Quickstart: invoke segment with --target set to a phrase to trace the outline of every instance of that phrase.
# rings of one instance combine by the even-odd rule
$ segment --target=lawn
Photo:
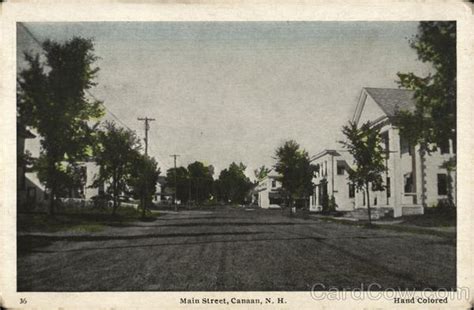
[[[308,291],[315,285],[327,288],[359,288],[375,283],[384,288],[418,289],[427,288],[454,288],[456,284],[456,251],[454,235],[430,235],[407,231],[398,231],[383,229],[368,229],[361,225],[349,225],[312,219],[287,218],[278,211],[246,211],[242,209],[222,208],[222,210],[168,212],[148,222],[135,221],[101,222],[102,230],[93,232],[89,231],[21,232],[18,238],[18,291],[215,291],[238,290],[261,291]]]

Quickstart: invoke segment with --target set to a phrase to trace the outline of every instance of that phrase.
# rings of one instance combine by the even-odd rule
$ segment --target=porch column
[[[392,204],[394,217],[402,217],[402,208],[403,182],[403,178],[401,172],[401,162],[400,164],[401,156],[399,129],[393,128],[390,130],[391,134],[391,149],[393,152],[391,158],[392,162],[391,181],[393,189],[392,194],[391,200]]]

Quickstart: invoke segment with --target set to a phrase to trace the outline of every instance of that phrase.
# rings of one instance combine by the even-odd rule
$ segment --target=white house
[[[340,153],[335,150],[325,150],[311,158],[312,163],[316,168],[316,169],[313,179],[314,189],[313,194],[310,198],[310,211],[321,211],[323,203],[324,197],[329,198],[333,196],[337,205],[337,211],[351,211],[355,209],[355,193],[354,186],[348,181],[348,172],[349,166],[347,162]]]
[[[415,104],[412,91],[399,89],[377,88],[363,88],[352,121],[359,125],[368,121],[373,126],[379,126],[387,156],[386,163],[387,173],[383,176],[387,190],[372,192],[370,196],[372,207],[387,207],[393,209],[394,217],[412,214],[422,214],[425,207],[430,207],[437,204],[440,200],[448,198],[449,177],[453,180],[452,185],[455,200],[456,186],[456,172],[448,174],[447,168],[443,168],[443,163],[455,156],[456,146],[454,141],[446,141],[445,145],[429,155],[421,153],[419,145],[411,146],[400,136],[399,131],[392,122],[396,112],[402,110],[415,111]],[[366,195],[362,191],[356,193],[354,202],[356,208],[367,207]]]
[[[281,186],[281,182],[277,180],[277,175],[271,173],[266,177],[260,181],[256,189],[258,193],[258,206],[265,209],[274,208],[280,208],[283,201],[280,192]]]

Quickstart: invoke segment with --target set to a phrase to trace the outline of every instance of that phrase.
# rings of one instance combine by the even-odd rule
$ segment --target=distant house
[[[283,202],[283,198],[281,194],[281,182],[277,180],[278,175],[270,174],[260,181],[255,190],[258,192],[258,206],[265,209],[274,208],[281,208]]]
[[[310,211],[321,211],[325,200],[327,201],[333,195],[338,206],[337,211],[350,211],[355,209],[355,190],[353,184],[349,182],[348,175],[349,166],[347,162],[340,153],[335,150],[325,150],[311,158],[312,163],[316,169],[313,179],[314,189],[313,194],[310,198]]]
[[[450,174],[442,164],[455,156],[456,148],[456,141],[447,141],[436,151],[430,154],[421,155],[419,145],[409,145],[405,139],[399,134],[399,129],[393,125],[393,119],[397,112],[402,110],[415,111],[415,103],[412,91],[400,89],[376,88],[363,88],[352,120],[359,125],[369,121],[371,125],[380,128],[384,147],[387,157],[386,162],[387,172],[383,177],[387,187],[385,191],[372,192],[370,196],[371,206],[392,208],[395,217],[412,214],[423,214],[423,207],[435,206],[439,201],[447,198],[451,178],[454,197],[456,192],[456,179],[455,172]],[[367,207],[365,193],[357,192],[355,196],[355,208]]]
[[[25,151],[25,139],[33,139],[37,136],[25,127],[17,123],[17,205],[19,208],[30,207],[37,204],[46,203],[49,201],[49,197],[44,188],[34,175],[37,175],[28,171],[27,155]]]

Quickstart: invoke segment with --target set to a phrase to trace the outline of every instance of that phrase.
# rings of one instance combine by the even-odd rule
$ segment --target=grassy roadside
[[[145,219],[141,219],[141,210],[136,210],[132,208],[121,207],[117,210],[117,214],[113,216],[110,214],[110,210],[84,209],[74,209],[58,213],[54,216],[44,213],[19,213],[17,216],[17,232],[58,232],[62,231],[73,232],[99,232],[109,225],[115,225],[127,222],[142,220],[151,221],[159,215],[155,212],[148,211]]]
[[[361,227],[369,229],[382,229],[395,231],[407,233],[412,233],[421,234],[434,235],[442,237],[454,238],[455,234],[451,232],[436,230],[429,228],[446,227],[452,227],[452,225],[435,225],[431,226],[427,225],[415,225],[413,220],[409,220],[405,222],[398,224],[377,224],[377,222],[373,223],[371,228],[368,228],[368,221],[361,220],[359,221],[351,221],[343,220],[335,218],[321,218],[318,220],[337,223],[341,224]]]

